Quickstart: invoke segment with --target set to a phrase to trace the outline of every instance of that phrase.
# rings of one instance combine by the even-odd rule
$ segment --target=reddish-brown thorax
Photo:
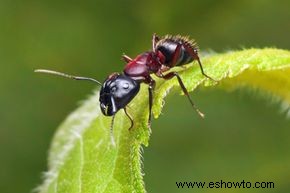
[[[136,80],[142,80],[146,79],[149,75],[153,73],[157,73],[162,67],[162,65],[164,62],[164,57],[162,53],[158,51],[157,53],[156,53],[152,51],[148,52],[145,52],[139,55],[134,59],[128,63],[126,65],[124,69],[124,73],[132,78]]]

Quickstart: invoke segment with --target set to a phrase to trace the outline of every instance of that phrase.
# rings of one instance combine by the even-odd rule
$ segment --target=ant
[[[134,125],[133,119],[126,110],[126,107],[131,100],[136,96],[140,89],[140,84],[143,83],[148,84],[149,102],[149,108],[148,127],[151,128],[151,122],[153,99],[153,93],[155,86],[155,80],[149,75],[154,74],[158,77],[167,80],[176,77],[183,92],[187,97],[192,106],[201,117],[205,116],[195,105],[191,99],[185,86],[184,85],[182,80],[177,72],[172,71],[166,74],[163,74],[167,71],[176,66],[182,66],[196,60],[198,63],[202,74],[213,81],[217,82],[205,73],[198,55],[198,47],[195,41],[183,36],[177,35],[178,36],[167,35],[160,39],[156,34],[153,34],[152,41],[152,51],[145,52],[132,59],[126,55],[121,55],[126,64],[123,73],[113,73],[107,77],[103,84],[93,78],[74,76],[55,71],[39,69],[34,72],[39,72],[57,75],[76,80],[85,80],[92,81],[100,85],[101,87],[99,99],[101,111],[106,116],[112,116],[111,127],[111,131],[112,133],[114,122],[115,114],[122,108],[131,122],[130,131]]]

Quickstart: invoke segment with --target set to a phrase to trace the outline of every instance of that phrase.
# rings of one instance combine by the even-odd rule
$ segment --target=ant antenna
[[[56,75],[71,79],[78,80],[87,80],[92,81],[100,85],[103,85],[100,82],[92,78],[85,77],[75,76],[67,74],[60,72],[50,70],[42,69],[37,69],[35,70],[34,71],[34,72],[43,73]]]

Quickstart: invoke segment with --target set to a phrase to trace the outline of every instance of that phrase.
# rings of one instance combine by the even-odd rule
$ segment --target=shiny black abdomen
[[[161,52],[165,57],[165,62],[164,64],[171,67],[173,66],[178,66],[183,65],[189,63],[194,59],[190,54],[185,48],[184,45],[188,45],[189,49],[194,49],[190,43],[185,41],[184,39],[176,37],[172,37],[174,38],[166,38],[158,42],[157,41],[156,50],[157,50]],[[177,64],[171,64],[174,54],[175,50],[178,44],[182,44],[179,56],[176,63]]]

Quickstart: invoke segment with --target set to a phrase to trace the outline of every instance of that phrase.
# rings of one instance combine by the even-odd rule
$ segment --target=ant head
[[[139,91],[140,87],[140,83],[139,83],[135,80],[123,74],[114,73],[108,77],[103,84],[100,93],[99,102],[100,100],[100,106],[103,114],[107,116],[111,116],[113,115],[119,110],[125,107],[136,95]]]

